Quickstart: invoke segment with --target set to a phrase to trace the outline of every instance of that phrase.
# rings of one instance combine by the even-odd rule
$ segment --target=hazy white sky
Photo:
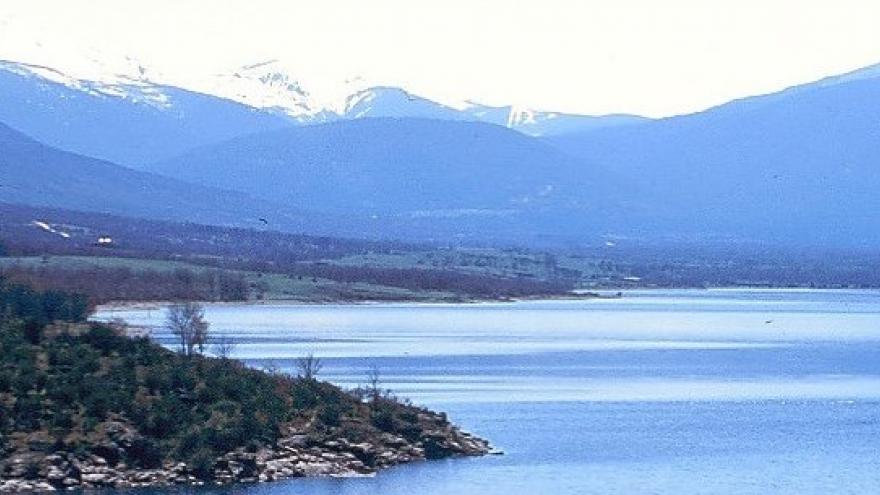
[[[876,0],[621,0],[583,1],[449,0],[318,0],[314,1],[234,0],[1,0],[0,5],[0,57],[17,59],[35,57],[39,50],[52,52],[57,60],[71,61],[86,53],[129,54],[181,81],[269,58],[278,58],[314,80],[361,76],[373,82],[402,86],[416,93],[448,102],[469,99],[495,104],[517,104],[535,108],[595,114],[625,112],[659,116],[698,110],[734,98],[770,91],[880,62],[880,3]]]

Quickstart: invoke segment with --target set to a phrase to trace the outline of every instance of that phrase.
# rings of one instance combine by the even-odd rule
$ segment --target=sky
[[[716,0],[552,0],[530,1],[504,0],[284,0],[143,0],[1,0],[0,5],[0,58],[36,63],[77,66],[79,60],[132,56],[170,80],[186,82],[267,59],[278,59],[313,84],[359,77],[376,84],[399,86],[447,104],[466,100],[586,114],[633,113],[656,117],[693,112],[737,98],[758,94],[880,63],[880,3],[875,0]]]

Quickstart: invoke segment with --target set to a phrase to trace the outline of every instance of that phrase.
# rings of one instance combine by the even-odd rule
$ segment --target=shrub
[[[321,407],[319,411],[318,418],[322,423],[328,426],[340,426],[340,419],[344,411],[339,404],[334,403],[330,403]]]
[[[393,411],[388,406],[380,405],[374,408],[371,415],[371,420],[373,425],[380,430],[386,432],[394,432],[395,430]]]
[[[24,325],[23,332],[24,330],[24,336],[28,343],[32,345],[37,345],[41,342],[43,326],[39,321],[35,320],[27,320]]]
[[[94,324],[84,336],[82,340],[89,345],[99,350],[104,356],[124,345],[123,338],[117,335],[116,330],[104,325]]]
[[[151,439],[140,436],[134,440],[129,448],[126,452],[129,463],[137,467],[149,469],[160,467],[162,462],[162,454],[158,443]]]
[[[210,450],[205,448],[202,448],[193,453],[189,458],[187,463],[191,472],[200,479],[205,480],[209,480],[213,478],[215,464],[216,462],[214,453]]]
[[[14,377],[14,373],[10,370],[4,370],[0,369],[0,393],[6,393],[11,391],[12,386]]]

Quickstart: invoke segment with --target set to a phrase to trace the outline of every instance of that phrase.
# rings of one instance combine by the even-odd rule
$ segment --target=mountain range
[[[490,107],[469,103],[453,108],[393,87],[366,87],[358,81],[343,83],[326,94],[313,94],[274,61],[249,65],[184,87],[165,82],[163,77],[132,61],[124,67],[89,73],[93,79],[83,79],[51,67],[0,60],[0,121],[52,146],[138,168],[149,163],[169,158],[189,149],[244,135],[291,126],[375,117],[407,117],[484,122],[505,126],[534,136],[639,122],[644,118],[629,115],[585,116],[535,111],[511,107]]]
[[[739,100],[695,114],[653,120],[627,115],[592,117],[469,104],[447,106],[394,87],[363,87],[360,81],[349,81],[318,95],[273,62],[249,65],[197,88],[160,84],[140,65],[130,72],[83,80],[50,68],[6,61],[0,65],[0,122],[4,123],[0,180],[18,188],[0,189],[0,201],[178,218],[197,218],[208,223],[232,223],[272,212],[280,229],[313,229],[322,233],[446,241],[564,244],[595,244],[611,238],[636,242],[757,243],[871,247],[880,243],[877,190],[880,185],[880,65],[775,93]]]

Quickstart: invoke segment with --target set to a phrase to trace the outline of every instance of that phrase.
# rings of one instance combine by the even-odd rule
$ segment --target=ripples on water
[[[490,494],[775,493],[808,494],[880,492],[880,293],[873,291],[788,291],[720,290],[716,291],[635,291],[618,300],[558,301],[468,305],[258,306],[211,306],[207,313],[214,332],[232,335],[239,343],[236,356],[255,366],[273,364],[292,371],[295,358],[310,352],[325,359],[323,377],[345,386],[358,386],[369,366],[380,366],[387,386],[416,402],[448,411],[454,420],[490,439],[507,452],[507,456],[437,462],[399,468],[370,479],[308,480],[200,491],[259,494]],[[121,316],[136,324],[161,326],[162,311],[106,312],[103,317]],[[170,337],[157,328],[153,337],[170,344]]]

